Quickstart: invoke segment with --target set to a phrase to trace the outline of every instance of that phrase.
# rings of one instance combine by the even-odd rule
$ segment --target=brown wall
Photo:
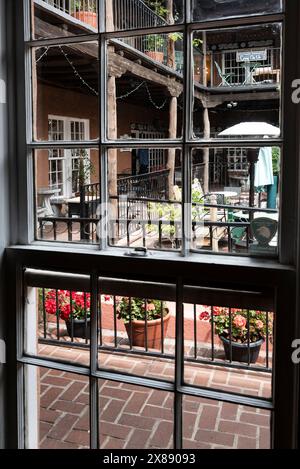
[[[93,96],[42,84],[38,85],[37,107],[38,111],[37,118],[37,140],[48,140],[48,115],[53,115],[76,118],[89,119],[90,123],[90,139],[96,139],[99,135],[98,130],[99,126],[98,117],[98,99]],[[168,112],[157,110],[149,103],[144,107],[119,101],[117,106],[118,128],[118,138],[124,134],[131,135],[131,123],[148,124],[155,125],[157,129],[168,128]],[[48,187],[48,152],[44,150],[37,151],[36,165],[37,187]],[[131,167],[131,151],[118,152],[118,173],[128,172]],[[97,182],[99,179],[99,163],[98,152],[91,150],[91,160],[94,168],[94,172],[91,176],[91,182]]]

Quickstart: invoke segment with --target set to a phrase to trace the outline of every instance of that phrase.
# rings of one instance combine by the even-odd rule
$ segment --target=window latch
[[[146,247],[137,247],[132,250],[128,251],[124,254],[127,256],[136,257],[147,257],[148,255],[148,251]]]

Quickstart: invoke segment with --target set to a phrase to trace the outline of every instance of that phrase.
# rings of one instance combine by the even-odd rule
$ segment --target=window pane
[[[99,134],[98,107],[98,47],[97,42],[92,43],[72,44],[57,46],[45,46],[33,49],[33,138],[39,140],[64,140],[71,141],[97,139]]]
[[[245,28],[227,29],[194,33],[193,40],[194,78],[193,137],[200,138],[260,138],[265,135],[280,136],[280,95],[281,73],[281,26],[277,24],[269,24]],[[268,124],[263,126],[259,125],[255,126],[254,122]],[[231,127],[240,124],[237,129]]]
[[[252,255],[276,256],[278,244],[279,199],[280,151],[279,147],[264,147],[248,149],[242,148],[217,148],[197,149],[193,151],[192,163],[192,232],[193,236],[192,245],[193,249],[217,252],[234,253]]]
[[[172,449],[173,445],[173,420],[174,416],[173,407],[174,396],[167,392],[124,383],[118,383],[110,381],[99,381],[100,433],[100,449]]]
[[[106,23],[108,31],[130,29],[134,29],[160,27],[182,22],[184,13],[184,7],[183,0],[142,0],[106,0],[106,10],[107,14]]]
[[[99,282],[99,290],[101,294],[101,308],[99,298],[99,321],[100,327],[98,336],[99,340],[99,367],[119,372],[123,372],[131,374],[170,381],[174,381],[175,335],[176,309],[175,301],[175,286],[171,284],[160,284],[122,280],[107,279],[101,278]]]
[[[182,134],[183,77],[183,41],[181,33],[171,33],[169,34],[155,34],[124,38],[110,41],[107,46],[108,64],[107,94],[108,98],[107,105],[108,121],[107,138],[112,139],[122,138],[152,139],[180,138]]]
[[[24,369],[25,379],[25,411],[26,427],[25,439],[26,449],[89,449],[90,445],[89,391],[89,382],[88,377],[83,376],[56,370],[47,369],[26,365]]]
[[[275,318],[273,312],[265,310],[265,306],[248,308],[237,307],[231,308],[222,306],[191,304],[184,304],[185,369],[184,378],[186,383],[196,386],[211,388],[259,397],[272,398],[272,377]],[[241,305],[241,298],[236,300],[236,305]],[[237,291],[236,296],[241,295]]]
[[[33,39],[37,39],[58,37],[75,36],[96,33],[98,30],[98,0],[38,0],[40,1],[32,0],[33,20],[32,35]]]
[[[74,364],[74,363],[89,366],[90,354],[90,294],[87,290],[77,291],[73,289],[53,288],[50,284],[48,288],[42,287],[38,288],[28,287],[27,292],[27,304],[25,318],[24,345],[26,353],[32,356],[44,357],[53,360],[62,360]]]
[[[271,412],[267,410],[255,408],[223,402],[205,399],[189,396],[183,396],[183,449],[270,449],[271,433]]]
[[[134,150],[125,148],[121,150],[109,150],[108,157],[108,182],[109,208],[108,212],[109,224],[109,241],[111,245],[122,247],[145,247],[149,249],[170,250],[179,250],[181,246],[181,205],[182,189],[181,166],[181,151],[176,149],[162,149],[146,148]]]
[[[99,243],[97,228],[99,220],[100,210],[99,155],[98,149],[49,149],[49,150],[35,150],[36,208],[36,237],[43,240],[79,243]]]
[[[193,12],[193,17],[194,21],[215,20],[228,17],[237,16],[259,15],[278,12],[282,10],[282,0],[266,0],[262,2],[261,0],[252,0],[248,2],[243,0],[192,0]]]

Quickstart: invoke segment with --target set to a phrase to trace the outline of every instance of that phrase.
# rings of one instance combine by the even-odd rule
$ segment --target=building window
[[[79,176],[82,176],[80,172],[87,174],[84,182],[88,184],[90,180],[88,173],[88,169],[90,166],[89,152],[81,150],[49,150],[49,188],[56,190],[56,197],[70,197],[74,196],[78,193],[80,186]],[[89,120],[82,120],[66,118],[59,118],[50,116],[48,120],[49,131],[48,136],[49,141],[84,141],[89,139]]]

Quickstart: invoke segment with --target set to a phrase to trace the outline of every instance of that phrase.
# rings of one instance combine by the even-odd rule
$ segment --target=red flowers
[[[90,317],[90,294],[83,292],[72,292],[65,290],[49,290],[46,294],[45,303],[45,309],[46,313],[56,315],[62,319],[69,320],[71,313],[74,319],[83,319],[86,317]]]

